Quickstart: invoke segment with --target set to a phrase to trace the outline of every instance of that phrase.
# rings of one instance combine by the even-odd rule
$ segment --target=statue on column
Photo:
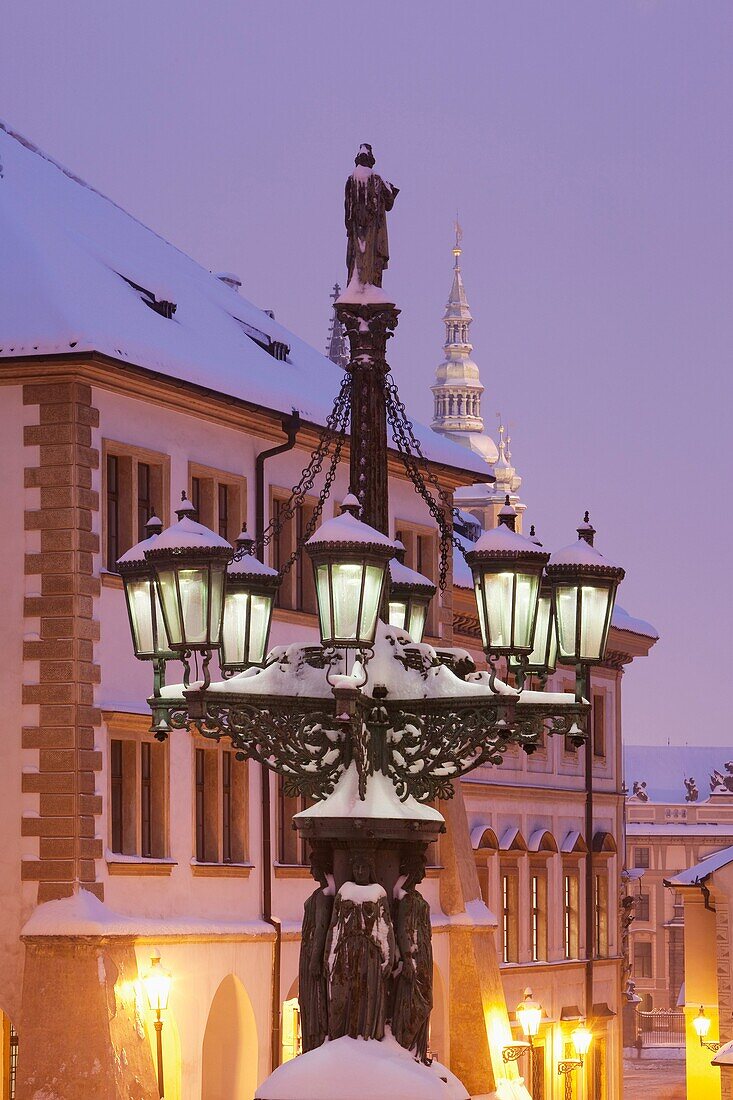
[[[325,948],[332,914],[335,890],[333,875],[332,854],[325,845],[313,845],[311,851],[311,874],[320,885],[305,902],[299,964],[299,1001],[301,1020],[302,1051],[306,1052],[320,1046],[328,1035],[328,1018],[327,987],[325,965]]]
[[[362,144],[355,159],[355,170],[347,180],[345,190],[345,222],[347,233],[347,256],[348,284],[355,278],[358,283],[382,287],[382,271],[388,266],[389,254],[386,215],[392,208],[399,189],[384,180],[373,171],[375,161],[370,144]]]
[[[386,890],[375,880],[374,865],[368,853],[356,850],[352,858],[352,879],[343,883],[335,898],[326,947],[326,960],[329,1001],[329,1039],[336,1039],[346,1035],[368,1039],[383,1039],[387,1015],[388,985],[395,958],[395,941]]]
[[[404,857],[399,867],[403,880],[395,888],[395,936],[398,955],[398,965],[395,972],[391,1026],[394,1037],[402,1046],[414,1053],[416,1060],[427,1062],[430,1014],[433,1006],[433,965],[430,910],[428,903],[415,889],[425,876],[425,854],[414,850]]]

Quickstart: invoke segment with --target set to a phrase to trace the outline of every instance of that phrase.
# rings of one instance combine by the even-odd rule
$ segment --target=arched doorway
[[[204,1036],[202,1055],[202,1085],[201,1100],[252,1100],[257,1086],[258,1047],[255,1017],[249,997],[241,981],[230,973],[219,985],[211,1005]]]
[[[281,1037],[282,1041],[281,1062],[287,1062],[302,1052],[300,1020],[300,1008],[298,998],[298,979],[296,978],[293,982],[286,998],[283,1002],[281,1010]]]

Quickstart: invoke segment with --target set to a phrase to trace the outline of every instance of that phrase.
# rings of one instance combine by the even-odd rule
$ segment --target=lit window
[[[608,904],[609,899],[608,876],[607,871],[603,870],[595,873],[594,890],[594,924],[595,956],[605,958],[608,954],[608,925],[609,921]]]
[[[577,959],[579,955],[579,876],[577,870],[565,870],[563,877],[563,919],[564,941],[564,954],[566,959]]]
[[[518,885],[519,877],[517,868],[501,868],[502,915],[502,956],[503,962],[508,963],[518,962]]]
[[[634,867],[640,869],[649,869],[650,865],[650,851],[649,847],[635,847],[634,852]]]
[[[545,961],[547,957],[547,872],[544,867],[540,869],[532,869],[530,876],[530,915],[531,923],[530,927],[531,955],[532,961]]]
[[[635,978],[652,978],[652,946],[651,942],[640,941],[636,940],[634,943],[633,954],[633,972]]]

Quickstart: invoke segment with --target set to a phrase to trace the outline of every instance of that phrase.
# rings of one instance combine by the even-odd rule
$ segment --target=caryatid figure
[[[355,169],[347,180],[345,190],[345,222],[347,233],[347,266],[349,284],[355,278],[358,283],[382,287],[382,271],[388,266],[389,255],[386,213],[391,210],[399,189],[384,180],[373,171],[375,161],[370,144],[362,144],[355,159]]]
[[[299,967],[299,1001],[301,1020],[302,1051],[306,1052],[322,1045],[328,1033],[327,985],[325,963],[325,946],[331,919],[335,890],[332,868],[332,855],[325,847],[315,845],[311,851],[311,873],[320,885],[305,902],[304,910]]]
[[[357,852],[352,858],[352,880],[344,882],[335,897],[326,950],[329,1000],[329,1038],[336,1039],[349,1034],[352,1038],[383,1039],[388,1005],[388,985],[395,958],[395,943],[387,895],[383,887],[375,881],[374,869],[368,854]]]
[[[427,1062],[430,1013],[433,1006],[433,965],[430,908],[428,902],[417,892],[416,887],[425,876],[425,855],[413,850],[401,861],[400,870],[403,877],[395,889],[395,914],[394,921],[398,963],[395,974],[391,1024],[394,1037],[405,1048],[413,1052],[417,1060]]]

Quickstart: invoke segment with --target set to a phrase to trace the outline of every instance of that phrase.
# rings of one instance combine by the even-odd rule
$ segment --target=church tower
[[[484,423],[481,413],[481,396],[484,390],[477,365],[471,356],[470,327],[473,320],[465,292],[460,265],[462,230],[456,222],[455,233],[453,280],[443,320],[445,327],[444,359],[437,369],[435,384],[431,387],[434,398],[434,413],[432,429],[451,438],[481,455],[491,465],[498,459],[498,451],[492,439],[484,433]]]

